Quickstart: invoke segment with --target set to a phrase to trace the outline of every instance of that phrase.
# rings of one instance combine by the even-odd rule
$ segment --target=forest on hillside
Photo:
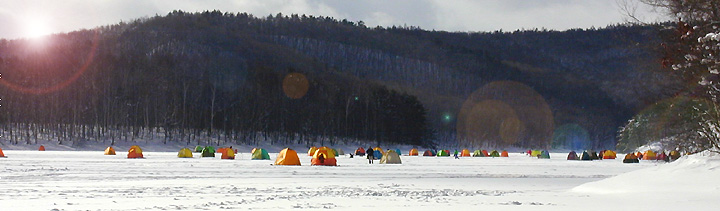
[[[256,144],[260,142],[332,145],[346,140],[377,144],[403,144],[426,147],[444,146],[550,148],[611,148],[615,146],[618,128],[640,110],[679,91],[680,82],[660,65],[655,44],[660,26],[609,26],[605,28],[562,31],[533,30],[508,32],[455,32],[429,31],[414,27],[367,27],[362,23],[323,17],[278,14],[264,17],[215,11],[196,13],[176,11],[169,14],[47,37],[43,40],[0,40],[0,82],[2,143],[33,143],[50,136],[59,143],[78,145],[94,141],[138,140],[155,138],[190,144]]]

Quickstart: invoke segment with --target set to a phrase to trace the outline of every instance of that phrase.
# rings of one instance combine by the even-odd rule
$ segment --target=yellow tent
[[[178,153],[178,157],[181,158],[193,158],[193,155],[191,150],[187,148],[185,148],[181,149]]]
[[[308,156],[312,156],[316,153],[315,152],[318,148],[314,146],[312,147],[308,150]]]
[[[383,156],[380,161],[380,164],[400,164],[402,163],[399,155],[393,150],[388,150]]]
[[[115,148],[109,147],[107,147],[104,153],[104,155],[116,155],[116,153],[114,149]]]
[[[276,162],[275,160],[275,165],[301,165],[301,163],[298,156],[296,151],[289,148],[284,148],[286,149],[281,150],[277,157]]]
[[[534,157],[535,158],[539,156],[540,154],[541,156],[541,151],[537,150],[532,150],[531,153],[531,157]]]
[[[644,153],[644,154],[642,159],[645,160],[655,160],[656,158],[656,153],[654,151],[648,150]]]

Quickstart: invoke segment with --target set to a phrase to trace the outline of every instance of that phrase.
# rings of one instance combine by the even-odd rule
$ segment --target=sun
[[[27,18],[24,24],[24,35],[29,38],[36,38],[44,36],[52,33],[52,32],[46,21],[45,22],[43,18],[38,17],[35,17],[31,18]]]

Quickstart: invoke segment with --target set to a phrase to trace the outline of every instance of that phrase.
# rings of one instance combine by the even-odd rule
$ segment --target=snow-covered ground
[[[155,152],[144,149],[145,159],[126,159],[126,149],[117,149],[118,156],[105,156],[102,151],[53,151],[3,150],[7,158],[0,158],[0,210],[258,210],[322,209],[345,210],[375,209],[398,210],[447,210],[487,208],[495,210],[632,210],[636,209],[669,210],[703,210],[714,209],[720,205],[720,157],[708,154],[685,157],[673,163],[643,162],[639,164],[624,164],[619,160],[581,161],[566,161],[566,154],[553,153],[550,160],[531,158],[519,153],[511,153],[509,158],[475,158],[429,157],[401,156],[403,164],[397,165],[368,164],[366,158],[339,156],[336,167],[309,166],[310,157],[305,154],[305,149],[299,149],[302,166],[271,166],[277,153],[271,153],[272,160],[251,160],[248,152],[241,151],[236,160],[222,160],[217,158],[199,158],[199,152],[191,159],[176,158],[177,152]]]

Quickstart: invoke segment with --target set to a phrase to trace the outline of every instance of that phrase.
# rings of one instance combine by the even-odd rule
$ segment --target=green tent
[[[494,150],[490,153],[490,157],[500,157],[500,153],[496,150]]]
[[[204,148],[203,147],[198,145],[197,147],[196,145],[195,152],[202,152],[202,151]]]
[[[337,157],[339,154],[337,150],[333,148],[331,148],[332,151],[335,156]]]
[[[484,155],[481,150],[475,150],[473,154],[473,157],[484,157]]]
[[[451,155],[447,152],[449,151],[443,150],[438,150],[437,155],[438,157],[443,156],[449,156]]]
[[[550,156],[548,151],[544,150],[545,151],[542,151],[540,155],[539,154],[538,158],[543,159],[550,159]]]
[[[215,151],[214,147],[210,146],[206,146],[201,152],[202,152],[201,156],[204,157],[215,157]]]
[[[269,160],[270,158],[268,153],[265,149],[259,148],[255,148],[252,152],[252,160]]]

